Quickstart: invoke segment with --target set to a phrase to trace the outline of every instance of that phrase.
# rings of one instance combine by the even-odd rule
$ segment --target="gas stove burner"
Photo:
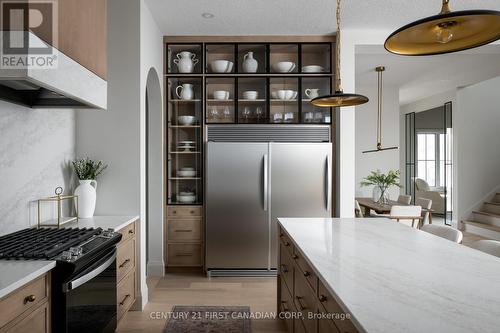
[[[90,228],[70,228],[60,229],[44,228],[38,229],[30,228],[0,237],[0,259],[53,259],[64,251],[72,249],[74,254],[78,251],[74,248],[95,236],[102,233],[102,229],[98,228],[94,229]]]

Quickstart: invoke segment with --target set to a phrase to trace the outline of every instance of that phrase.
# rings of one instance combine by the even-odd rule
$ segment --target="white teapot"
[[[176,55],[176,59],[172,60],[177,66],[179,74],[180,73],[192,73],[194,70],[195,65],[200,61],[196,58],[195,60],[196,54],[192,53],[188,51],[182,51]]]

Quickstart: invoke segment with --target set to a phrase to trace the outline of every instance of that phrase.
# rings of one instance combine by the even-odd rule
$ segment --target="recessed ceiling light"
[[[204,18],[209,19],[214,18],[214,14],[206,12],[204,14],[203,12],[201,16]]]

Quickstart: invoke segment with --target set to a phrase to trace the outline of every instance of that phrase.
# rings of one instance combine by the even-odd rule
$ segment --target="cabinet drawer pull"
[[[294,254],[293,256],[292,254],[292,258],[296,260],[297,259],[299,258],[298,255]]]
[[[196,213],[194,212],[196,211],[192,210],[191,209],[190,214],[194,215]]]
[[[30,296],[26,296],[24,299],[24,304],[31,303],[35,301],[36,300],[36,296],[34,295],[28,295]]]
[[[285,264],[281,264],[283,272],[286,273],[288,273],[289,272],[286,265]]]
[[[323,302],[327,301],[327,297],[324,295],[320,295],[319,297],[319,301],[322,302]]]
[[[123,268],[125,266],[131,261],[130,259],[126,259],[123,263],[119,265],[119,268]]]
[[[311,275],[308,271],[304,271],[303,275],[306,277],[309,277]]]
[[[129,294],[127,294],[119,304],[121,305],[119,306],[123,306],[128,298],[132,296]]]
[[[193,256],[193,253],[177,253],[176,256],[179,257],[186,257]]]
[[[178,211],[174,210],[173,209],[172,214],[176,215],[174,214],[177,214],[177,212]]]
[[[288,247],[289,245],[290,247],[290,244],[287,240],[286,242],[285,240],[284,245]]]
[[[133,231],[135,230],[132,229],[128,230],[129,235],[130,234],[133,234],[135,232]]]
[[[304,297],[296,296],[297,301],[299,305],[299,310],[302,311],[306,310],[307,308],[304,306],[303,305],[301,301],[301,299]]]
[[[191,232],[194,230],[190,229],[179,229],[175,230],[175,232]]]

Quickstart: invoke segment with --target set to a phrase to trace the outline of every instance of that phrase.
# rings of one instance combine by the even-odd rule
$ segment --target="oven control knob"
[[[72,258],[72,253],[68,251],[63,251],[61,255],[61,259],[63,260],[70,261]]]
[[[82,247],[78,246],[76,247],[72,247],[69,249],[69,253],[70,252],[72,256],[76,256],[77,257],[81,255],[82,255],[83,251]]]
[[[101,236],[107,238],[112,238],[114,234],[114,230],[110,228],[111,229],[109,229],[102,231]]]

